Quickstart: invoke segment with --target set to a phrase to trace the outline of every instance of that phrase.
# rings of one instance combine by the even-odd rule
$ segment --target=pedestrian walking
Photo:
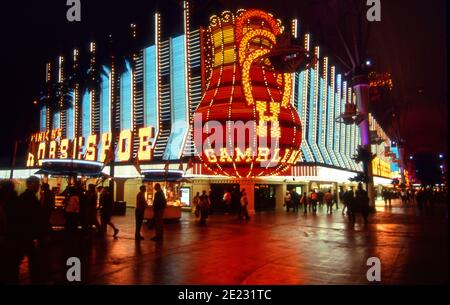
[[[314,191],[312,191],[310,197],[310,204],[312,211],[313,214],[316,214],[317,210],[318,196],[318,194]]]
[[[135,230],[135,240],[139,241],[144,239],[144,238],[141,234],[141,229],[144,217],[145,210],[147,206],[147,202],[145,194],[146,194],[146,189],[145,185],[142,185],[136,197],[135,221],[136,225]]]
[[[425,205],[426,203],[426,191],[424,186],[421,186],[421,187],[416,196],[416,199],[418,207],[420,213],[422,213]]]
[[[407,195],[405,189],[401,189],[400,194],[401,199],[402,203],[402,205],[406,206],[407,202]]]
[[[304,192],[300,200],[300,203],[303,207],[304,212],[305,216],[307,214],[308,202],[308,197],[306,192]]]
[[[323,204],[324,194],[320,189],[317,195],[317,202],[320,209],[324,208],[323,207]]]
[[[390,209],[392,206],[392,199],[393,199],[395,195],[393,191],[389,190],[387,191],[388,205]]]
[[[73,235],[76,231],[78,226],[80,213],[80,197],[75,187],[71,186],[68,190],[66,198],[65,209],[66,226],[65,227],[66,231],[69,235]]]
[[[75,190],[79,198],[80,211],[79,212],[79,223],[81,226],[84,233],[88,232],[89,223],[88,225],[89,219],[89,212],[87,199],[85,195],[85,190],[83,185],[79,184],[78,183],[75,187]]]
[[[14,219],[10,218],[11,214],[10,211],[14,208],[16,208],[18,195],[17,194],[14,183],[10,180],[1,180],[0,183],[0,271],[0,284],[6,284],[11,283],[11,274],[12,269],[11,260],[12,248],[10,243],[15,242],[15,240],[10,238],[8,241],[9,226]]]
[[[343,198],[345,191],[344,192],[344,187],[341,186],[339,192],[338,197],[339,195],[339,200],[342,204],[343,202]]]
[[[113,237],[116,238],[119,232],[119,230],[111,221],[114,205],[113,195],[111,193],[110,187],[104,187],[100,196],[100,213],[102,233],[105,234],[107,231],[107,226],[109,225],[113,230]]]
[[[199,218],[200,216],[200,194],[201,193],[197,192],[193,199],[193,203],[194,211],[196,218]]]
[[[200,197],[200,219],[199,224],[202,225],[206,225],[206,220],[208,217],[210,205],[211,204],[210,201],[209,197],[206,193],[206,191],[203,191],[201,196]]]
[[[294,212],[298,212],[300,201],[300,197],[298,193],[296,192],[295,188],[293,188],[290,193],[291,193],[291,202],[293,209]]]
[[[338,203],[338,197],[337,192],[334,191],[332,194],[333,194],[333,200],[336,205],[336,210],[340,209],[339,208]]]
[[[50,222],[50,219],[53,212],[55,208],[55,196],[53,192],[51,191],[48,183],[42,183],[41,187],[40,196],[40,204],[44,214],[43,217],[44,217],[45,225],[47,229],[47,231],[51,231],[52,230],[52,226]]]
[[[248,199],[247,194],[245,190],[242,190],[242,195],[240,201],[240,205],[241,205],[238,219],[240,219],[240,220],[244,218],[246,221],[250,220],[250,216],[249,216],[247,207],[248,205]]]
[[[225,214],[227,214],[231,212],[231,208],[232,196],[229,190],[227,188],[224,193],[223,198],[222,200],[225,208]]]
[[[150,240],[157,241],[162,241],[163,239],[163,222],[164,212],[167,205],[166,199],[161,187],[160,183],[156,183],[154,187],[156,192],[155,193],[153,202],[154,220],[155,232],[155,236]]]
[[[19,267],[24,257],[28,257],[28,268],[31,280],[33,284],[40,284],[42,279],[42,274],[38,258],[38,248],[46,228],[45,218],[39,201],[36,195],[40,187],[40,181],[38,177],[32,176],[26,179],[26,189],[20,196],[15,198],[14,194],[9,194],[9,206],[7,209],[7,238],[8,250],[6,263],[8,268],[5,270],[7,281],[9,283],[16,284],[19,280]]]
[[[355,195],[355,204],[359,208],[355,209],[360,211],[363,218],[365,224],[369,223],[368,222],[369,208],[369,199],[367,191],[363,189],[362,183],[358,183],[358,188]]]
[[[95,228],[98,234],[101,232],[101,227],[99,222],[97,218],[97,210],[98,198],[96,190],[94,184],[89,184],[86,192],[85,195],[86,206],[87,212],[86,211],[87,217],[87,231],[90,231],[92,227],[96,227]]]
[[[344,203],[344,207],[343,214],[346,207],[347,212],[346,212],[348,216],[350,221],[353,222],[355,221],[355,216],[354,195],[353,190],[351,187],[345,192],[343,201]]]
[[[324,199],[327,206],[327,215],[328,213],[332,214],[333,200],[333,196],[331,192],[331,189],[329,189],[324,195]]]
[[[284,206],[286,206],[286,212],[289,212],[290,208],[292,203],[291,204],[292,200],[291,193],[288,191],[287,191],[284,198]]]
[[[381,194],[385,204],[385,208],[388,204],[388,202],[387,189],[385,188],[383,188]]]

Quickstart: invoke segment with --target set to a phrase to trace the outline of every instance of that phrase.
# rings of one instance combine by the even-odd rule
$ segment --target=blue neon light
[[[304,74],[309,72],[307,71],[303,71],[299,74],[298,99],[298,112],[301,119],[302,129],[302,133],[304,133],[304,139],[302,142],[301,147],[302,153],[304,157],[306,162],[315,162],[311,152],[307,139],[307,134],[306,136],[307,131],[305,127],[307,126],[307,105],[303,103],[304,98],[307,102],[307,97],[304,96],[304,83],[306,75]]]
[[[45,105],[41,108],[40,113],[40,130],[41,132],[45,132],[46,131],[47,117],[46,113],[47,111],[47,106]]]
[[[131,87],[132,89],[131,66],[128,60],[125,63],[125,72],[121,75],[120,84],[120,103],[121,101],[120,110],[120,126],[121,130],[128,130],[132,129],[132,114],[131,112],[132,108],[132,104]]]
[[[308,134],[307,139],[312,149],[314,157],[315,162],[324,162],[320,154],[319,150],[317,146],[317,117],[315,113],[314,113],[317,109],[317,105],[318,101],[315,100],[314,80],[316,71],[313,69],[311,69],[310,78],[310,84],[309,107]]]
[[[53,114],[53,124],[52,128],[55,129],[59,129],[60,127],[60,112],[58,111],[54,113]]]
[[[74,104],[74,99],[75,95],[73,90],[72,89],[69,93],[70,99],[72,102],[70,106],[68,108],[66,112],[67,116],[66,123],[67,124],[66,129],[66,137],[70,139],[72,139],[75,137],[74,132],[74,120],[75,122],[74,114],[74,110],[73,106],[75,103]]]
[[[184,35],[182,35],[171,39],[171,86],[172,117],[171,115],[172,125],[171,134],[163,158],[165,160],[170,160],[177,159],[180,157],[183,147],[183,141],[188,127],[186,108],[186,76],[185,67],[186,63]]]
[[[90,93],[86,88],[82,96],[81,109],[82,116],[81,114],[82,120],[82,136],[87,138],[91,133],[91,109],[90,104],[91,102]]]
[[[327,137],[326,136],[326,128],[323,128],[324,121],[327,124],[326,120],[327,116],[326,102],[324,99],[323,89],[325,85],[324,79],[320,76],[319,82],[320,86],[319,87],[319,91],[318,114],[318,118],[317,135],[316,140],[317,138],[317,143],[320,152],[323,157],[325,164],[332,164],[330,160],[323,142],[323,136]]]
[[[110,114],[109,116],[110,108],[110,81],[109,77],[110,69],[104,65],[102,68],[100,88],[100,134],[106,133],[110,131]]]
[[[157,94],[157,86],[156,65],[156,46],[151,46],[146,48],[144,52],[144,86],[145,90],[144,93],[145,105],[144,109],[145,115],[144,119],[145,121],[145,126],[151,126],[155,128],[155,134],[159,133],[158,132],[158,126],[157,115],[158,111]]]

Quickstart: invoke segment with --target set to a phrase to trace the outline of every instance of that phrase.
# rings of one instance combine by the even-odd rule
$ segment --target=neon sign
[[[227,11],[218,16],[210,17],[210,27],[204,32],[202,49],[204,53],[205,86],[203,98],[194,116],[194,143],[196,155],[209,170],[217,174],[235,177],[251,177],[282,174],[301,159],[301,123],[297,112],[291,103],[292,91],[292,74],[276,72],[270,60],[264,57],[276,45],[276,37],[284,30],[279,20],[274,19],[272,15],[260,10],[242,10],[234,14]]]
[[[101,137],[97,134],[92,134],[87,137],[79,137],[75,139],[63,139],[57,138],[49,141],[50,137],[38,136],[33,135],[33,139],[40,140],[43,140],[35,143],[38,145],[32,145],[28,153],[27,163],[26,167],[33,167],[37,165],[42,165],[42,160],[47,159],[74,159],[92,161],[99,161],[103,163],[109,163],[114,155],[110,150],[112,137],[111,133],[103,133]],[[153,127],[143,127],[138,130],[139,145],[137,148],[137,158],[141,161],[150,161],[153,157],[153,140],[155,132]],[[134,147],[133,134],[132,130],[122,130],[119,136],[116,152],[118,162],[127,162],[131,160],[133,156]]]

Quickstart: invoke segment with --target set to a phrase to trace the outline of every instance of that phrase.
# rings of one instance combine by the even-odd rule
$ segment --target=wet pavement
[[[319,210],[318,215],[287,213],[283,211],[258,213],[249,222],[238,221],[234,215],[211,215],[206,227],[199,226],[193,214],[184,211],[180,223],[165,224],[165,239],[161,244],[148,240],[155,233],[144,225],[142,230],[145,240],[136,243],[134,239],[134,209],[127,209],[127,216],[117,216],[112,219],[120,230],[118,239],[113,239],[111,230],[104,238],[93,235],[67,240],[61,232],[54,232],[47,242],[43,257],[47,265],[44,269],[48,283],[66,283],[66,261],[68,257],[80,257],[82,266],[82,284],[368,284],[366,273],[369,268],[366,264],[368,257],[378,257],[381,261],[381,284],[435,284],[448,283],[448,211],[441,206],[420,215],[415,207],[403,207],[395,201],[392,208],[385,208],[383,203],[377,202],[377,213],[373,214],[368,225],[364,225],[361,218],[357,218],[356,224],[352,226],[339,210],[330,215],[325,214],[326,208]],[[21,265],[21,283],[26,284],[30,282],[27,272],[27,259]]]

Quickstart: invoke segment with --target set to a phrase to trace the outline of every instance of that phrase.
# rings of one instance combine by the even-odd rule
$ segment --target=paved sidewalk
[[[368,225],[363,225],[361,217],[353,227],[339,209],[331,215],[325,215],[326,208],[319,212],[317,216],[289,213],[283,211],[260,213],[254,216],[249,222],[239,221],[233,215],[211,215],[206,227],[200,227],[192,214],[184,212],[180,223],[165,224],[165,241],[160,244],[148,240],[154,233],[144,226],[143,233],[146,239],[138,243],[134,241],[134,210],[128,208],[126,216],[114,217],[113,222],[120,228],[119,238],[114,240],[109,231],[105,238],[90,236],[67,241],[62,233],[54,233],[44,254],[48,263],[46,271],[49,283],[66,283],[66,258],[73,256],[80,257],[82,264],[82,284],[366,284],[367,258],[374,256],[379,257],[382,265],[382,284],[431,284],[448,282],[448,226],[447,213],[442,206],[419,216],[415,207],[402,207],[396,201],[391,209],[384,208],[384,203],[377,202],[377,213],[372,216]],[[26,259],[21,266],[22,283],[29,283]]]

